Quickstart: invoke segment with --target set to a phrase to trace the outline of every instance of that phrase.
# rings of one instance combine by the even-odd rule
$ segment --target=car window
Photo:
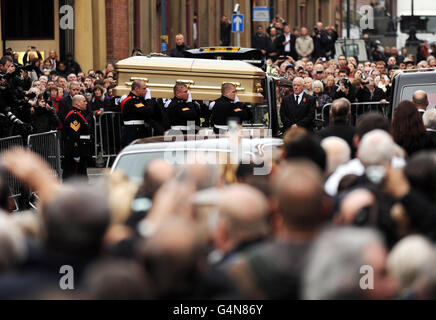
[[[401,93],[401,97],[399,101],[408,100],[412,100],[413,96],[414,93],[418,90],[422,90],[426,92],[428,96],[429,100],[431,106],[436,106],[436,83],[430,84],[424,84],[404,86]]]

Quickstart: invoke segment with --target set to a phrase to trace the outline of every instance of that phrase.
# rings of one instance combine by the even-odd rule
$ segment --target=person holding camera
[[[326,48],[327,50],[329,44],[329,40],[328,35],[326,30],[324,30],[322,22],[318,22],[314,29],[312,36],[314,44],[314,48],[313,57],[315,59],[326,57]]]
[[[27,103],[26,90],[29,90],[31,86],[31,82],[28,73],[25,68],[19,66],[14,64],[12,58],[8,56],[4,56],[0,61],[0,134],[2,137],[6,137],[14,135],[25,135],[28,133],[30,114],[30,110]]]
[[[37,97],[37,101],[35,106],[31,107],[31,117],[32,133],[36,134],[48,132],[54,130],[59,127],[60,121],[56,113],[55,109],[50,106],[45,99],[43,94],[41,94]]]
[[[349,73],[348,69],[341,69],[339,72],[339,80],[335,86],[333,90],[333,100],[344,98],[348,99],[351,103],[355,102],[355,89],[350,81],[348,77]]]

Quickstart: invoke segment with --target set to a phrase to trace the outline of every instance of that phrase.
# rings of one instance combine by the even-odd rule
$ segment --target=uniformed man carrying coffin
[[[123,148],[135,140],[145,138],[151,135],[147,127],[149,127],[150,121],[154,113],[154,103],[151,97],[151,94],[143,80],[135,80],[132,85],[131,92],[121,103],[121,111],[124,123],[122,142]]]
[[[222,92],[222,96],[210,104],[210,108],[212,111],[212,121],[214,125],[214,131],[217,135],[221,130],[221,132],[229,130],[228,123],[230,120],[234,120],[241,124],[245,120],[251,120],[252,114],[249,108],[244,104],[240,102],[237,93],[237,89],[235,85],[231,83],[224,83],[221,90]]]
[[[200,125],[200,114],[201,112],[198,106],[192,102],[192,98],[189,89],[186,84],[181,83],[177,83],[174,88],[174,93],[175,97],[168,106],[167,111],[169,121],[171,128],[171,130],[183,132],[185,134],[192,130],[193,131],[197,132]]]

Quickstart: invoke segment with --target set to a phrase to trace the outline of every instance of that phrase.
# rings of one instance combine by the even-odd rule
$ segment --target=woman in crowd
[[[409,157],[418,152],[426,149],[430,147],[430,142],[422,119],[415,105],[410,101],[402,101],[397,107],[394,116],[392,127],[393,135],[395,142],[403,148],[408,153]]]

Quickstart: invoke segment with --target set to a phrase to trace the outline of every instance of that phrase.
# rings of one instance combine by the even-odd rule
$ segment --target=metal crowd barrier
[[[6,178],[6,180],[9,186],[10,192],[10,198],[14,198],[16,207],[18,208],[17,202],[16,199],[17,198],[21,196],[21,191],[22,187],[20,182],[16,177],[9,173],[7,173]],[[13,147],[19,146],[22,147],[23,145],[23,141],[21,136],[14,136],[12,137],[11,137],[0,139],[0,153],[1,153]]]
[[[106,167],[108,167],[111,159],[116,157],[121,150],[122,122],[121,113],[117,112],[103,112],[99,117],[96,122],[95,137],[95,149],[96,157],[101,157],[106,160]]]
[[[389,103],[384,104],[379,102],[367,102],[363,103],[351,103],[351,114],[350,125],[356,126],[358,120],[365,114],[371,112],[381,113],[384,116],[388,118],[390,113],[391,107]],[[329,123],[330,108],[332,104],[331,103],[323,106],[321,113],[317,115],[316,120],[321,121],[326,127]]]
[[[57,131],[52,131],[46,133],[30,135],[28,138],[28,148],[32,151],[41,156],[53,169],[56,176],[60,177],[62,176],[61,165],[60,137]]]

